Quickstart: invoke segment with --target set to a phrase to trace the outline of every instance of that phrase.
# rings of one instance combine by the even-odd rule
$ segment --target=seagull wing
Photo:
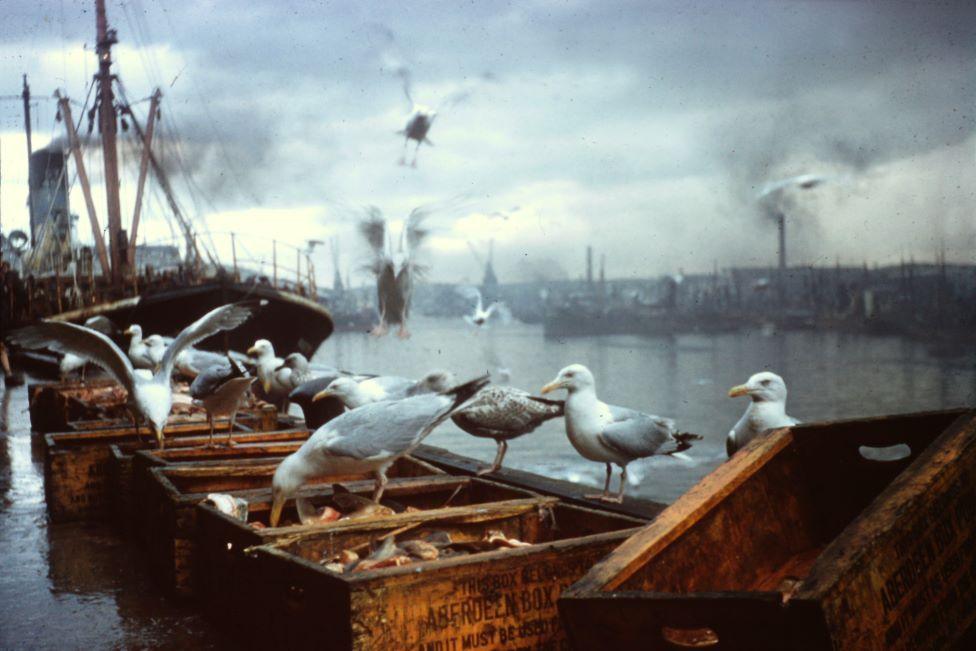
[[[384,251],[385,243],[385,221],[380,210],[376,206],[371,206],[366,209],[367,216],[359,223],[359,231],[366,241],[370,248],[374,259],[374,264],[385,257]]]
[[[10,337],[11,342],[28,349],[47,348],[63,353],[70,353],[91,361],[105,369],[110,374],[131,393],[135,383],[134,369],[126,354],[107,336],[95,330],[65,322],[42,322],[42,323],[26,327],[12,333]]]
[[[675,424],[672,420],[621,407],[609,405],[614,421],[606,426],[598,438],[606,446],[626,456],[633,458],[640,458],[669,452],[671,447],[676,447],[677,443],[674,438]]]
[[[175,358],[183,350],[219,332],[236,328],[250,318],[258,306],[259,302],[242,302],[221,306],[211,311],[184,329],[167,349],[161,363],[161,367],[155,378],[162,378],[168,383],[173,369]]]
[[[195,399],[203,399],[213,394],[225,381],[233,376],[233,372],[231,366],[226,363],[223,366],[219,365],[213,365],[208,367],[198,374],[191,384],[189,389],[191,397]]]
[[[438,394],[426,394],[397,401],[386,401],[368,404],[346,413],[331,421],[320,431],[324,435],[316,447],[326,455],[360,459],[381,459],[403,454],[417,444],[450,413],[453,402],[451,397]]]

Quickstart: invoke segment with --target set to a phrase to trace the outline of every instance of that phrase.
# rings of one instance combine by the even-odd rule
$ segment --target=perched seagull
[[[381,376],[359,379],[353,377],[341,376],[332,381],[324,390],[313,396],[313,402],[332,397],[339,398],[348,409],[355,409],[367,404],[384,401],[403,399],[407,397],[429,393],[438,393],[447,389],[454,381],[453,374],[443,371],[433,371],[417,381],[397,376]]]
[[[372,252],[372,260],[367,268],[376,276],[379,322],[370,333],[376,336],[384,336],[391,325],[398,325],[398,337],[404,339],[410,336],[406,323],[408,319],[414,282],[427,270],[417,262],[418,253],[429,232],[421,226],[428,212],[418,208],[413,210],[408,217],[400,237],[399,250],[395,252],[391,244],[388,248],[386,237],[386,223],[378,208],[370,207],[366,218],[360,222],[359,227]]]
[[[247,354],[256,357],[256,374],[267,397],[271,402],[277,402],[286,397],[290,389],[276,383],[275,372],[285,361],[280,358],[276,357],[273,346],[269,340],[261,339],[256,341],[252,347],[248,349]]]
[[[245,322],[255,310],[255,303],[236,303],[216,308],[184,329],[167,349],[158,371],[150,377],[137,371],[127,356],[104,334],[84,327],[68,323],[48,321],[21,329],[11,334],[11,340],[25,348],[47,348],[84,357],[104,368],[127,390],[129,403],[134,412],[149,423],[162,449],[164,445],[163,433],[172,404],[172,393],[170,379],[175,357],[181,350],[218,332],[235,328]]]
[[[476,437],[493,438],[499,448],[491,468],[479,470],[477,474],[482,475],[495,472],[500,468],[507,449],[507,441],[511,440],[533,431],[546,421],[564,415],[564,402],[532,396],[526,391],[510,387],[492,385],[480,390],[470,402],[452,415],[452,420],[460,429]]]
[[[283,360],[282,364],[275,369],[274,376],[274,383],[287,389],[289,393],[314,377],[307,358],[301,353],[296,352],[290,354]]]
[[[152,364],[151,370],[154,372],[159,368],[166,351],[168,343],[162,336],[155,334],[144,339],[144,344],[147,350],[147,355]]]
[[[190,386],[190,394],[194,401],[202,405],[206,410],[210,427],[210,438],[207,447],[212,447],[216,418],[226,417],[230,419],[227,441],[228,446],[233,445],[232,436],[237,413],[242,405],[249,389],[256,378],[248,376],[236,362],[228,356],[224,365],[213,365],[198,374]]]
[[[334,371],[308,381],[293,390],[288,397],[289,402],[297,404],[302,410],[307,429],[313,430],[317,429],[345,411],[345,404],[337,397],[324,397],[318,401],[314,400],[315,396],[325,390],[334,380],[342,375],[341,371],[335,370]]]
[[[64,381],[70,374],[76,370],[81,369],[81,378],[83,382],[85,378],[85,368],[88,362],[85,358],[69,353],[65,353],[59,363],[60,380]],[[115,330],[115,326],[110,319],[102,315],[99,315],[88,318],[84,323],[85,327],[101,332],[107,335],[112,335]]]
[[[579,363],[563,368],[554,380],[542,388],[542,394],[564,388],[569,393],[565,403],[566,433],[572,445],[585,459],[606,463],[606,478],[603,493],[584,497],[610,502],[622,503],[626,482],[626,466],[633,460],[654,455],[670,455],[688,449],[695,435],[677,434],[673,420],[602,402],[597,398],[594,377],[589,369]],[[612,471],[611,463],[621,467],[620,487],[617,496],[610,496],[609,489]]]
[[[751,401],[744,413],[726,437],[726,450],[729,457],[765,430],[800,424],[799,421],[786,414],[785,406],[787,395],[787,388],[783,379],[777,374],[770,372],[761,372],[751,376],[745,384],[736,386],[728,391],[729,397],[749,396]]]
[[[153,362],[151,358],[146,344],[143,339],[141,325],[133,324],[123,333],[130,336],[130,340],[128,350],[128,357],[135,369],[153,369]]]
[[[272,527],[276,526],[285,502],[310,480],[326,476],[370,472],[375,476],[374,502],[379,502],[387,482],[386,471],[396,459],[411,452],[425,437],[488,382],[487,377],[482,377],[440,393],[415,396],[401,400],[373,403],[345,413],[322,426],[294,453],[284,459],[275,472],[272,484],[273,503],[270,522]]]

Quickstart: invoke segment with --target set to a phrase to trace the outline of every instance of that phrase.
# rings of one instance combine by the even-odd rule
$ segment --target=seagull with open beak
[[[569,393],[564,406],[567,437],[573,446],[585,459],[606,463],[606,478],[603,493],[584,497],[610,502],[622,503],[626,482],[626,467],[633,460],[654,455],[670,455],[691,447],[686,435],[677,435],[673,420],[605,403],[597,398],[594,376],[588,368],[580,364],[573,364],[562,369],[554,380],[540,389],[543,394],[562,389]],[[611,496],[609,490],[612,471],[612,463],[621,468],[620,488],[616,496]]]
[[[787,388],[784,380],[777,374],[770,372],[761,372],[752,375],[746,383],[731,388],[728,393],[729,397],[749,396],[751,400],[743,415],[727,435],[726,444],[727,455],[730,457],[762,432],[771,429],[795,425],[800,422],[786,414],[785,406],[787,395]]]

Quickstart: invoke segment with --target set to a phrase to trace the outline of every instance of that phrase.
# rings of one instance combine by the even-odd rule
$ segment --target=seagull
[[[608,502],[621,503],[626,485],[626,466],[633,460],[654,455],[670,455],[687,449],[694,435],[677,434],[673,420],[602,402],[597,398],[594,377],[590,370],[581,364],[573,364],[562,369],[554,380],[542,388],[542,394],[565,388],[568,394],[565,404],[566,433],[572,445],[585,459],[606,463],[606,478],[603,493],[584,497]],[[617,496],[611,496],[609,492],[612,470],[611,463],[621,467],[620,487]]]
[[[411,167],[416,168],[420,144],[434,145],[427,135],[438,112],[432,108],[416,103],[412,103],[412,109],[404,129],[397,133],[405,136],[403,154],[399,162],[401,166],[406,164],[407,147],[410,140],[416,141],[416,145]]]
[[[146,344],[143,339],[141,325],[133,324],[123,333],[131,337],[128,349],[128,357],[135,369],[153,369],[153,363]]]
[[[280,358],[276,357],[273,346],[269,340],[261,339],[256,341],[252,347],[248,349],[247,354],[256,357],[256,375],[267,398],[272,402],[278,402],[287,395],[290,389],[276,383],[275,372],[285,361]]]
[[[216,418],[227,417],[231,420],[228,429],[227,446],[233,445],[232,436],[237,414],[249,389],[256,378],[248,376],[232,357],[228,356],[224,365],[213,365],[198,374],[190,386],[190,396],[206,409],[210,428],[208,447],[212,447]]]
[[[341,376],[332,381],[326,388],[313,397],[313,402],[332,397],[339,398],[348,409],[355,409],[367,404],[384,401],[397,400],[428,393],[439,393],[450,387],[454,380],[453,375],[445,371],[432,371],[419,380],[413,380],[397,376],[383,376],[371,377],[361,380],[354,377]]]
[[[174,368],[180,375],[192,379],[196,378],[200,373],[212,366],[226,366],[228,356],[236,362],[244,364],[249,359],[241,353],[231,350],[227,356],[215,352],[198,349],[194,347],[188,347],[177,355],[174,362]]]
[[[464,315],[464,320],[471,325],[480,328],[487,325],[488,322],[495,313],[503,314],[504,306],[500,301],[493,301],[486,310],[483,305],[483,299],[481,293],[477,288],[469,287],[463,293],[467,296],[476,300],[473,313]]]
[[[399,250],[394,253],[392,243],[388,248],[386,240],[386,223],[379,208],[369,207],[366,218],[360,222],[359,229],[371,249],[373,259],[367,267],[376,276],[379,322],[370,333],[376,336],[384,336],[392,324],[399,325],[398,337],[406,340],[410,335],[406,327],[415,279],[423,275],[427,269],[417,262],[417,254],[429,232],[421,225],[428,213],[420,208],[415,208],[408,216],[400,236]]]
[[[59,363],[59,367],[60,377],[63,382],[69,375],[76,370],[81,369],[81,378],[83,382],[85,378],[85,368],[88,362],[85,358],[69,353],[65,353]],[[115,326],[110,319],[102,315],[97,315],[85,320],[84,326],[110,336],[115,330]]]
[[[308,381],[293,390],[288,397],[289,402],[297,404],[302,410],[307,428],[311,430],[317,429],[345,411],[345,404],[337,397],[325,397],[315,402],[314,397],[326,389],[334,380],[343,374],[339,370],[334,371]]]
[[[301,353],[296,352],[288,355],[281,364],[275,369],[274,376],[274,383],[285,388],[289,393],[306,382],[312,379],[313,375],[308,359]]]
[[[310,480],[324,476],[371,472],[375,475],[374,502],[379,502],[387,482],[386,471],[396,459],[411,452],[430,432],[488,383],[487,377],[482,377],[439,393],[414,396],[401,400],[372,403],[345,413],[322,426],[294,453],[285,458],[276,470],[272,483],[273,502],[270,522],[272,527],[277,526],[284,503]]]
[[[147,356],[152,364],[151,369],[154,373],[159,368],[169,343],[161,335],[153,334],[143,340],[147,351]]]
[[[127,390],[129,403],[133,410],[150,424],[158,441],[160,450],[164,447],[163,431],[166,425],[172,404],[172,393],[170,379],[175,357],[181,350],[218,332],[235,328],[245,322],[255,310],[255,302],[224,305],[211,311],[184,329],[167,349],[158,371],[150,377],[137,371],[128,357],[106,335],[86,327],[64,322],[47,321],[20,329],[10,335],[13,342],[30,349],[47,348],[84,357],[104,368]]]
[[[493,385],[484,388],[466,405],[452,414],[452,420],[460,429],[474,436],[495,439],[498,449],[495,459],[490,468],[480,470],[477,474],[482,475],[495,472],[500,468],[507,449],[507,441],[532,432],[546,421],[564,415],[564,402],[532,396],[526,391],[510,387]]]
[[[761,433],[769,429],[792,426],[801,422],[786,414],[785,406],[787,395],[787,387],[781,376],[771,372],[761,372],[752,375],[746,383],[734,387],[728,391],[729,397],[749,396],[751,400],[743,415],[728,434],[726,440],[726,450],[729,457],[739,450]]]

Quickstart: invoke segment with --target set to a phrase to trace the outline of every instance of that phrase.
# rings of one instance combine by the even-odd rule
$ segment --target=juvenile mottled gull
[[[210,427],[210,438],[207,446],[213,446],[213,438],[216,418],[229,417],[227,445],[233,445],[232,435],[237,414],[255,378],[248,376],[238,364],[228,356],[224,365],[211,365],[198,374],[190,386],[190,394],[193,399],[203,405],[206,410]]]
[[[474,436],[494,439],[498,447],[495,459],[490,468],[480,470],[477,474],[481,475],[495,472],[500,468],[507,449],[507,441],[534,431],[545,421],[564,415],[564,402],[532,396],[524,390],[504,386],[492,385],[480,390],[470,402],[452,415],[453,422],[464,431]]]
[[[673,420],[602,402],[597,397],[594,377],[588,368],[578,363],[563,368],[554,380],[542,388],[543,394],[560,389],[567,389],[568,395],[565,404],[566,433],[572,445],[585,459],[606,463],[606,480],[602,494],[585,496],[609,502],[622,502],[626,481],[626,466],[633,460],[654,455],[670,455],[688,448],[694,435],[677,434]],[[610,496],[609,491],[612,469],[611,463],[621,467],[620,487],[617,496]]]
[[[104,334],[78,325],[59,322],[44,322],[21,329],[11,334],[11,341],[25,348],[47,348],[84,357],[104,368],[127,390],[130,405],[135,412],[149,423],[162,449],[164,445],[163,433],[172,404],[172,393],[170,379],[175,357],[181,350],[218,332],[235,328],[247,320],[255,309],[257,303],[237,303],[216,308],[183,330],[167,349],[158,371],[150,377],[137,373],[127,355]]]
[[[372,472],[376,478],[373,502],[379,502],[387,482],[386,471],[395,460],[413,450],[427,435],[488,382],[487,376],[458,386],[441,393],[415,396],[401,400],[372,403],[345,413],[320,428],[294,453],[284,459],[275,472],[272,483],[273,501],[270,525],[276,526],[285,501],[296,493],[302,485],[315,478],[355,473]]]
[[[791,426],[799,423],[799,421],[787,415],[785,408],[787,389],[785,382],[779,375],[771,372],[761,372],[751,376],[745,384],[736,386],[729,390],[729,397],[749,396],[751,400],[743,415],[728,434],[726,441],[726,450],[729,457],[761,433],[769,429]]]

